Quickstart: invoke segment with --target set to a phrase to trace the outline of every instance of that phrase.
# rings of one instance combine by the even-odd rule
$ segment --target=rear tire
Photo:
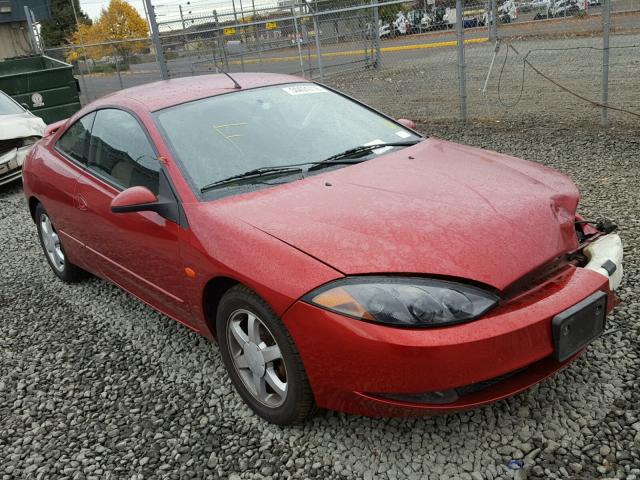
[[[35,210],[35,218],[39,240],[46,258],[53,272],[63,281],[69,283],[75,283],[87,277],[87,272],[81,269],[69,261],[66,255],[62,244],[55,228],[53,221],[42,205],[39,202]]]
[[[265,301],[254,292],[242,285],[236,285],[225,294],[219,303],[216,320],[216,329],[222,357],[230,377],[236,389],[248,406],[258,415],[269,422],[280,425],[290,425],[302,423],[314,413],[315,405],[313,395],[302,362],[295,346],[287,330]]]

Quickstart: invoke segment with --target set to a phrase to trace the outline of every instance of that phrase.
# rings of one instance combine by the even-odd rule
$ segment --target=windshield
[[[0,115],[19,114],[25,111],[9,97],[1,91],[0,94]]]
[[[388,143],[420,140],[419,136],[378,114],[354,102],[321,86],[310,83],[295,83],[266,87],[212,97],[172,107],[156,112],[155,116],[173,150],[184,167],[194,186],[199,189],[206,185],[256,169],[321,161],[352,148],[373,143]],[[394,147],[385,147],[370,152],[369,156],[381,155]]]

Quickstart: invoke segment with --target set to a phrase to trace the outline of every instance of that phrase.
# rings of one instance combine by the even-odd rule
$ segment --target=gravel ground
[[[626,277],[619,293],[623,302],[610,319],[611,331],[569,368],[530,391],[491,406],[457,414],[432,418],[374,419],[324,412],[302,427],[285,429],[263,423],[247,409],[233,390],[216,347],[98,278],[71,287],[55,279],[41,252],[19,185],[0,188],[0,229],[2,241],[0,279],[0,479],[223,478],[465,479],[520,478],[640,478],[640,304],[636,294],[640,277],[639,165],[640,147],[637,131],[553,129],[553,135],[540,127],[502,124],[484,125],[423,124],[420,129],[431,134],[526,157],[570,173],[583,192],[581,211],[588,216],[607,216],[619,222],[626,247]],[[523,459],[527,469],[516,474],[505,466],[510,459]]]

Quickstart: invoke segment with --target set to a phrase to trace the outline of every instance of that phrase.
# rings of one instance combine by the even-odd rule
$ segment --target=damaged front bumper
[[[21,178],[21,168],[28,153],[33,145],[28,145],[18,148],[14,148],[4,153],[0,154],[0,185],[4,185]]]

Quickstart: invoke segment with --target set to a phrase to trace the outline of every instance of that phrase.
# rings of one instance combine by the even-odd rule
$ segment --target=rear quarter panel
[[[28,201],[35,199],[42,204],[44,208],[55,222],[55,226],[60,234],[65,252],[72,262],[81,264],[81,257],[80,246],[69,238],[65,233],[72,219],[72,210],[75,206],[75,197],[76,181],[80,171],[78,167],[67,161],[60,158],[52,149],[58,135],[53,135],[39,141],[33,148],[27,158],[23,167],[23,178],[24,192]]]

